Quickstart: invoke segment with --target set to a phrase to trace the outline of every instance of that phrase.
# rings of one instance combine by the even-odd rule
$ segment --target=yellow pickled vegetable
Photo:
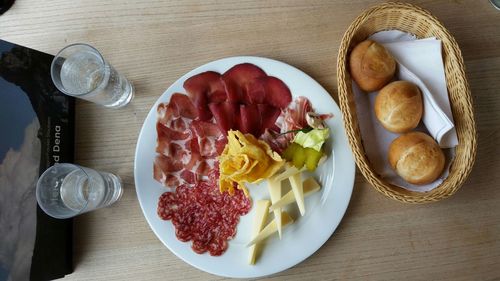
[[[220,174],[219,181],[219,187],[221,192],[229,191],[229,194],[234,194],[233,182],[236,182],[238,188],[244,191],[245,195],[249,195],[244,183],[257,183],[264,179],[268,178],[281,168],[284,162],[278,153],[274,152],[266,142],[256,139],[252,134],[244,134],[238,131],[228,131],[228,143],[225,147],[223,152],[219,157],[219,170]]]

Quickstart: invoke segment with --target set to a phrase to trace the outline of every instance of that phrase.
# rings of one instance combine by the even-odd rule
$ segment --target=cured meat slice
[[[201,161],[198,166],[197,171],[196,169],[196,174],[203,176],[208,176],[211,169],[210,165],[205,161]]]
[[[286,134],[284,135],[279,135],[281,134],[275,132],[268,129],[261,135],[260,139],[264,141],[269,144],[272,150],[278,152],[280,155],[285,150],[293,139],[293,136],[291,140]]]
[[[293,130],[301,129],[307,126],[306,113],[312,111],[312,107],[309,101],[306,97],[301,97],[297,98],[292,106],[287,108],[283,113],[284,123],[282,127],[282,132]]]
[[[274,151],[281,153],[289,144],[294,139],[295,133],[289,131],[291,131],[305,128],[308,125],[305,117],[307,112],[313,111],[312,107],[308,99],[304,97],[298,97],[293,104],[282,111],[276,120],[274,125],[280,128],[280,131],[267,130],[262,134],[260,138],[268,143]],[[326,114],[324,115],[319,115],[323,118],[327,118],[332,115]]]
[[[258,104],[258,114],[260,115],[262,122],[261,131],[259,131],[258,137],[264,133],[265,129],[269,128],[270,129],[274,131],[279,131],[279,127],[276,125],[276,121],[278,117],[279,117],[281,113],[280,109],[271,105],[265,104]]]
[[[265,90],[266,95],[265,98],[266,103],[276,107],[282,109],[286,108],[290,103],[292,99],[291,93],[287,85],[281,80],[272,76],[268,76],[260,79],[263,83]]]
[[[215,139],[211,138],[200,138],[198,139],[199,145],[200,155],[207,158],[214,158],[218,155],[217,152],[215,145]]]
[[[167,126],[174,130],[179,132],[183,132],[186,131],[187,127],[187,123],[185,118],[174,118],[168,123],[170,123],[169,127],[167,124]]]
[[[225,138],[221,139],[215,143],[216,149],[217,154],[220,155],[222,154],[227,143],[227,138],[223,137]]]
[[[209,104],[209,108],[213,115],[217,124],[224,135],[227,135],[227,131],[233,128],[236,128],[235,124],[238,124],[239,121],[235,118],[239,118],[239,105],[232,102],[227,101],[225,102],[216,104],[214,103]]]
[[[194,105],[189,97],[184,94],[176,93],[172,95],[172,96],[169,103],[169,108],[172,108],[174,118],[175,117],[184,117],[190,119],[195,119],[197,116],[196,110]]]
[[[225,138],[217,125],[212,122],[202,121],[198,119],[194,120],[187,117],[196,117],[196,111],[189,98],[185,95],[175,94],[169,104],[160,104],[158,107],[159,118],[157,124],[157,143],[156,152],[159,154],[155,160],[153,174],[154,178],[165,186],[174,188],[182,183],[194,184],[208,176],[208,170],[212,168],[218,150],[216,143],[222,142],[225,143]],[[178,107],[183,105],[188,105],[187,111]]]
[[[191,145],[192,149],[198,153],[202,156],[208,158],[214,158],[218,155],[216,147],[216,142],[224,141],[224,137],[220,129],[216,124],[209,122],[195,120],[191,122],[191,128],[193,135],[193,139]]]
[[[158,140],[169,142],[177,140],[184,140],[188,138],[189,137],[189,133],[185,131],[176,131],[159,122],[157,122],[156,128],[157,130]]]
[[[184,83],[184,87],[196,108],[200,120],[206,121],[211,119],[212,116],[207,106],[209,102],[221,102],[226,100],[227,96],[224,85],[221,80],[221,76],[219,73],[212,71],[208,71],[193,76],[187,79]]]
[[[251,103],[249,96],[249,92],[253,92],[253,90],[248,90],[252,88],[252,85],[258,78],[267,77],[267,74],[260,68],[253,64],[247,63],[243,63],[234,66],[227,71],[222,75],[222,80],[226,90],[229,103],[230,102],[247,104]]]
[[[239,105],[229,102],[225,102],[218,104],[210,104],[209,107],[214,116],[216,122],[225,137],[230,129],[237,129],[245,133],[250,133],[257,137],[259,137],[267,127],[273,130],[280,130],[276,127],[275,123],[281,112],[279,108],[266,104],[243,104]]]
[[[181,161],[161,154],[158,154],[155,158],[153,165],[153,178],[162,184],[166,186],[175,186],[181,182],[176,174],[176,172],[183,170],[183,165]]]
[[[191,125],[193,129],[195,134],[201,137],[213,137],[218,138],[222,136],[222,132],[219,127],[215,124],[211,122],[207,122],[196,120],[195,120],[191,122]]]
[[[188,184],[192,185],[207,179],[210,171],[213,167],[221,145],[225,145],[226,139],[217,125],[212,122],[202,121],[198,119],[194,120],[170,114],[170,119],[163,119],[164,124],[158,121],[157,124],[157,131],[158,137],[156,151],[159,155],[155,163],[153,172],[154,178],[165,186],[174,188],[182,184]],[[165,159],[169,159],[172,163],[163,163]]]
[[[171,157],[166,156],[161,154],[156,156],[154,164],[164,172],[171,172],[180,171],[183,167],[182,162]]]
[[[257,137],[260,136],[261,124],[261,118],[257,104],[248,104],[246,105],[240,105],[240,115],[241,121],[240,125],[238,129],[243,133],[248,133],[252,134]]]
[[[183,162],[187,161],[185,159],[189,156],[189,152],[183,147],[179,144],[174,142],[159,142],[156,149],[156,152],[165,156],[175,158],[173,159],[178,159],[182,162]]]
[[[153,163],[153,178],[157,181],[164,185],[166,185],[165,183],[166,179],[166,175],[158,164],[157,164],[155,160]]]
[[[223,90],[214,92],[209,95],[209,102],[212,103],[218,103],[223,102],[227,100],[227,94],[225,88]]]
[[[192,241],[191,247],[196,253],[201,254],[207,252],[213,256],[218,256],[224,253],[228,246],[228,240],[233,238],[236,234],[236,227],[239,221],[239,217],[248,213],[250,209],[251,205],[250,199],[245,196],[241,190],[237,190],[233,197],[227,193],[221,194],[215,182],[201,182],[192,187],[185,185],[179,186],[175,192],[166,192],[160,196],[157,210],[158,216],[164,220],[171,220],[175,228],[175,232],[178,239],[185,242]]]
[[[197,112],[190,98],[183,94],[178,93],[174,93],[170,99],[169,104],[163,103],[160,104],[157,109],[158,115],[158,121],[165,125],[170,125],[167,122],[176,118],[182,117],[190,119],[195,119],[197,116]]]
[[[180,173],[180,177],[185,183],[189,184],[193,184],[197,183],[199,179],[197,175],[195,173],[190,170],[186,169],[185,169]]]
[[[250,103],[257,104],[262,104],[266,103],[266,91],[264,83],[265,83],[267,76],[263,76],[265,77],[260,77],[256,79],[251,83],[247,84],[247,89],[248,99]]]

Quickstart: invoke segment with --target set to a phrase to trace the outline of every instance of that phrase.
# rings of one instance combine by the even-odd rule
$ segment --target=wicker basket
[[[434,202],[445,198],[455,193],[464,182],[472,169],[476,153],[476,129],[470,90],[465,76],[463,59],[459,48],[456,42],[445,27],[433,16],[427,11],[413,5],[400,3],[384,3],[369,9],[355,19],[344,35],[339,50],[337,68],[338,89],[340,105],[348,138],[358,167],[369,183],[377,190],[386,196],[402,202],[411,203],[419,203]],[[442,41],[444,66],[451,106],[459,142],[455,152],[455,158],[451,164],[449,176],[436,188],[431,191],[423,193],[409,191],[386,182],[373,169],[365,153],[359,127],[350,74],[348,70],[348,59],[351,49],[376,31],[395,29],[414,34],[419,38],[436,37]]]

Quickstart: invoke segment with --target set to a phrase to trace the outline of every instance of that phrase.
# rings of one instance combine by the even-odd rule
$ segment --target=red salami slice
[[[159,199],[157,212],[160,218],[164,220],[171,220],[175,228],[176,237],[182,242],[192,241],[191,247],[196,253],[201,254],[207,252],[213,256],[218,256],[224,253],[228,246],[228,240],[232,239],[236,234],[236,228],[240,216],[246,214],[250,210],[251,204],[250,200],[239,190],[232,196],[226,193],[221,194],[217,186],[216,182],[201,182],[192,187],[183,184],[177,188],[175,192],[165,192]]]

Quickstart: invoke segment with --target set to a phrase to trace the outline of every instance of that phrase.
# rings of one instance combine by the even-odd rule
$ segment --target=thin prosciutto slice
[[[188,96],[180,94],[174,94],[168,104],[161,104],[158,106],[157,137],[157,145],[156,149],[157,155],[154,162],[154,169],[153,174],[154,178],[165,186],[174,188],[179,185],[184,183],[193,184],[207,177],[210,170],[215,167],[216,160],[221,144],[225,142],[224,136],[219,128],[212,122],[203,121],[199,120],[196,109],[191,100]]]
[[[268,143],[275,152],[282,153],[285,149],[295,137],[295,133],[285,133],[303,128],[308,126],[305,116],[307,112],[313,111],[312,107],[309,101],[306,97],[301,96],[294,100],[294,102],[287,108],[280,112],[272,128],[276,129],[266,129],[263,133],[260,138]],[[329,116],[325,116],[326,119]]]
[[[157,110],[158,116],[158,121],[166,125],[171,125],[167,123],[180,117],[183,117],[189,119],[195,119],[197,116],[197,111],[194,105],[189,97],[184,94],[178,93],[174,93],[171,98],[169,103],[162,103],[158,106]]]

